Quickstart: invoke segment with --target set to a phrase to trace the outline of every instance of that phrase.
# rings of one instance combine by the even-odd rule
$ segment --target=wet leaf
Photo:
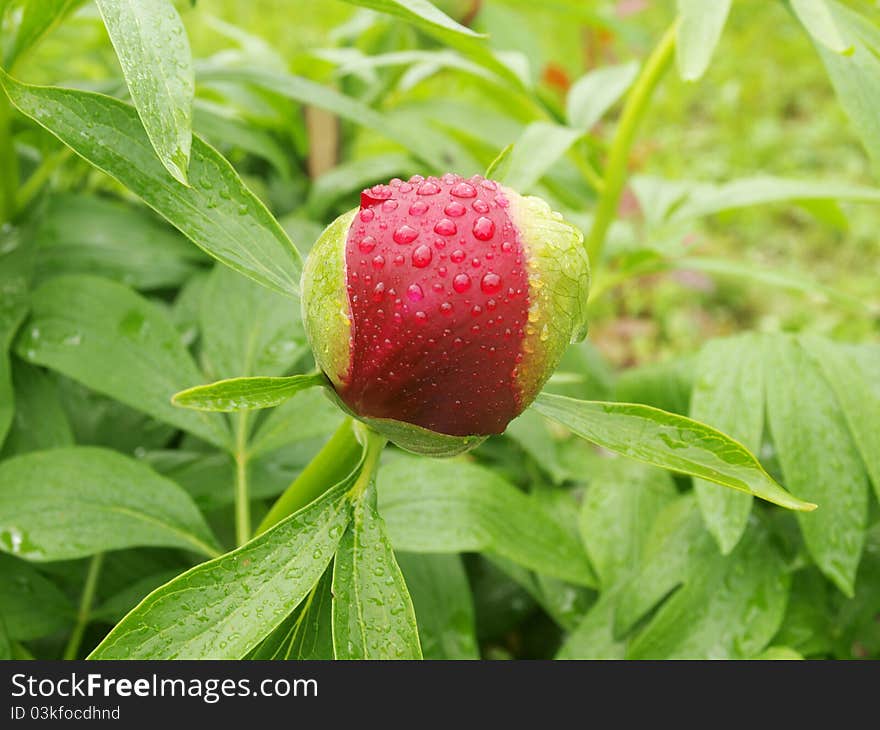
[[[33,561],[53,561],[83,557],[104,551],[144,545],[177,547],[209,556],[218,553],[218,546],[206,523],[188,495],[177,485],[155,473],[142,463],[109,450],[92,447],[69,447],[29,453],[8,459],[0,463],[0,550]]]

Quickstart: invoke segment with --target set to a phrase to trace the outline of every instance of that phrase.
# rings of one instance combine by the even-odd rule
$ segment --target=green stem
[[[360,472],[354,484],[347,494],[353,500],[359,499],[375,477],[382,451],[387,443],[387,439],[368,427],[358,424],[364,449],[364,456]]]
[[[16,193],[18,189],[19,179],[18,161],[15,152],[12,133],[12,107],[5,93],[0,93],[0,223],[8,221],[14,217],[16,210]]]
[[[83,636],[91,617],[91,610],[95,595],[104,557],[104,553],[98,553],[91,558],[79,605],[76,621],[63,654],[63,660],[75,660],[78,655]]]
[[[653,93],[673,57],[677,24],[672,24],[648,59],[626,100],[609,154],[604,177],[604,188],[600,197],[591,231],[586,243],[587,252],[595,267],[599,266],[607,232],[616,215],[617,208],[626,179],[629,155],[639,124],[644,116]]]
[[[363,453],[363,447],[356,436],[351,419],[346,419],[336,432],[275,503],[257,529],[255,534],[262,533],[289,515],[294,513],[314,500],[334,485],[346,478],[356,467]]]
[[[236,465],[235,492],[235,522],[236,542],[239,547],[251,538],[251,527],[250,504],[248,484],[248,461],[249,455],[247,449],[249,411],[241,411],[238,415],[236,425],[236,436],[234,457]]]
[[[65,147],[53,154],[47,156],[21,186],[15,197],[16,210],[21,211],[28,205],[41,189],[55,170],[73,154],[70,148]]]

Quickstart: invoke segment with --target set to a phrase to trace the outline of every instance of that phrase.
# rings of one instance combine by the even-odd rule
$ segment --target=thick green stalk
[[[605,240],[608,230],[615,217],[621,194],[626,180],[629,155],[639,125],[644,116],[653,93],[674,55],[676,27],[674,23],[651,54],[627,97],[609,153],[604,175],[604,184],[589,237],[586,242],[587,252],[594,267],[598,270]]]
[[[237,415],[235,452],[234,457],[236,465],[235,492],[235,522],[236,542],[239,547],[249,540],[251,536],[250,502],[248,484],[248,460],[249,456],[247,451],[249,411],[242,411]]]
[[[304,507],[350,474],[354,470],[362,456],[364,448],[357,438],[351,419],[347,419],[336,432],[275,503],[257,529],[255,534],[260,534],[291,514]]]
[[[12,135],[12,106],[4,93],[0,93],[0,223],[8,221],[14,217],[16,210],[16,197],[19,181],[18,163],[15,152]]]
[[[375,478],[381,454],[388,440],[372,429],[361,424],[360,431],[364,449],[363,461],[359,475],[349,492],[349,496],[354,499],[359,499],[369,485]]]
[[[95,596],[104,556],[104,553],[98,553],[91,558],[79,605],[76,621],[63,654],[63,660],[72,660],[77,658],[85,630],[90,620],[92,606]]]

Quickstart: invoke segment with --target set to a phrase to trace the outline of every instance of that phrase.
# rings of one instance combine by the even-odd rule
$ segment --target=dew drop
[[[473,268],[479,268],[481,264],[481,262],[479,258],[474,257],[471,261],[471,264]]]
[[[485,179],[481,181],[481,186],[485,189],[492,191],[497,190],[497,184],[491,180]]]
[[[472,184],[462,181],[452,187],[450,192],[452,196],[463,198],[469,198],[476,197],[476,190]]]
[[[373,290],[372,297],[373,301],[378,302],[382,301],[385,291],[385,287],[383,281],[376,284]]]
[[[415,283],[410,285],[407,289],[407,297],[412,301],[419,301],[424,298],[424,294],[422,289],[420,285]]]
[[[375,248],[377,241],[373,236],[367,235],[361,239],[358,245],[359,250],[363,253],[369,253]]]
[[[426,313],[420,310],[415,312],[414,315],[415,320],[419,323],[422,324],[426,323],[428,318]]]
[[[409,209],[409,214],[411,215],[418,216],[422,215],[427,211],[429,207],[427,203],[423,201],[419,200],[411,205]]]
[[[392,199],[387,199],[382,205],[383,210],[387,212],[393,211],[397,209],[399,204],[396,200]]]
[[[377,269],[381,269],[385,264],[385,259],[382,255],[378,255],[373,258],[372,263],[373,268]]]
[[[474,305],[471,310],[471,314],[473,317],[477,317],[482,314],[483,308],[479,305]]]
[[[393,261],[395,265],[401,265],[405,262],[405,258],[402,254],[398,254],[394,256]]]
[[[444,266],[442,266],[437,269],[437,274],[442,278],[446,276],[448,271],[448,269]]]
[[[365,208],[360,210],[359,217],[362,222],[368,223],[374,219],[375,215],[374,211],[370,208]]]
[[[440,192],[440,187],[434,182],[429,180],[421,184],[417,190],[417,194],[424,196],[430,195],[434,195]]]
[[[436,233],[443,236],[454,236],[457,232],[457,226],[453,221],[447,218],[441,218],[435,225],[433,230]]]
[[[462,273],[455,276],[452,285],[454,290],[459,293],[463,293],[469,289],[471,285],[471,277],[467,274]]]
[[[491,219],[481,216],[474,221],[472,231],[475,238],[482,241],[487,241],[491,239],[495,232],[495,224]]]
[[[449,216],[454,217],[460,217],[466,214],[466,208],[461,202],[455,201],[451,201],[444,209],[444,213]]]
[[[483,200],[478,198],[472,203],[472,207],[475,212],[482,214],[488,213],[490,209],[489,205]]]
[[[498,194],[495,198],[495,204],[499,207],[503,209],[507,208],[509,205],[509,201],[504,195]]]
[[[385,200],[391,197],[392,191],[390,187],[386,185],[378,184],[370,188],[370,192],[373,197],[380,200]]]
[[[418,231],[411,227],[405,224],[398,227],[393,234],[393,240],[397,243],[403,245],[412,243],[418,236]]]
[[[513,244],[509,241],[504,241],[501,245],[502,252],[506,253],[510,253],[513,249]]]
[[[502,281],[500,276],[493,272],[489,272],[482,277],[480,285],[482,291],[487,294],[494,294],[500,291],[502,286]],[[489,300],[493,302],[495,300]]]
[[[465,252],[460,249],[457,249],[450,254],[450,260],[454,263],[460,263],[464,260],[466,256]]]
[[[402,193],[407,193],[411,191],[412,191],[413,187],[410,183],[405,182],[400,185],[399,190]]]
[[[429,265],[432,259],[432,251],[430,247],[424,244],[417,247],[412,254],[412,263],[416,268],[423,268]]]
[[[440,305],[439,309],[442,314],[448,316],[452,314],[453,310],[453,305],[449,302],[445,302]]]
[[[452,185],[458,181],[458,176],[452,173],[447,173],[443,175],[442,180],[446,185]]]

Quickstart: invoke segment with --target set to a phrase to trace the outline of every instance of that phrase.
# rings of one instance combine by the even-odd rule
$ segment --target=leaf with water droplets
[[[332,633],[332,568],[328,568],[309,594],[291,615],[247,657],[252,660],[329,660],[334,659]]]
[[[176,408],[170,401],[171,395],[205,379],[196,366],[165,311],[126,287],[102,278],[82,275],[54,277],[32,293],[32,316],[16,341],[17,353],[30,362],[49,367],[125,404],[185,430],[222,448],[228,448],[230,441],[228,428],[220,416]]]
[[[578,436],[610,450],[646,463],[704,479],[745,492],[790,509],[810,512],[816,505],[798,499],[785,491],[766,472],[755,457],[741,444],[713,428],[694,420],[644,405],[580,400],[543,393],[536,400],[534,406],[539,412],[569,428]]]
[[[90,163],[119,181],[212,257],[281,294],[298,295],[302,265],[301,258],[283,230],[263,204],[244,184],[230,164],[215,150],[197,137],[193,136],[188,188],[172,179],[156,156],[135,109],[121,101],[95,93],[62,88],[33,86],[19,83],[0,70],[0,83],[17,108],[46,129]]]
[[[690,406],[690,414],[694,419],[707,423],[732,436],[754,453],[760,451],[764,427],[764,410],[763,357],[761,339],[748,334],[737,337],[712,340],[703,349],[697,361],[694,383]],[[752,497],[697,478],[694,485],[701,511],[707,527],[717,541],[723,553],[727,554],[733,549],[745,530],[752,505]]]
[[[659,516],[646,545],[642,567],[621,596],[617,617],[619,630],[632,625],[659,599],[683,583],[656,612],[645,627],[635,635],[629,644],[626,656],[633,659],[747,659],[758,653],[771,641],[783,619],[791,580],[782,559],[765,530],[752,524],[730,556],[722,556],[703,526],[694,498],[688,494],[669,506]],[[654,601],[641,600],[647,589]]]
[[[174,405],[201,411],[216,412],[230,412],[261,409],[278,406],[291,398],[303,389],[325,385],[326,380],[322,373],[281,377],[251,377],[233,378],[191,388],[175,394],[172,399]]]
[[[470,587],[460,555],[424,554],[397,552],[396,556],[412,599],[418,625],[420,641],[424,659],[479,659],[479,650],[476,637],[474,609]]]
[[[807,549],[822,572],[846,595],[852,596],[855,576],[863,548],[865,530],[868,520],[868,481],[857,449],[849,432],[844,415],[831,387],[798,342],[788,336],[777,336],[768,341],[765,349],[769,427],[786,483],[807,497],[821,502],[822,508],[812,515],[799,515],[799,522]]]
[[[29,453],[8,459],[0,464],[0,550],[34,561],[51,561],[85,557],[99,552],[135,546],[171,546],[209,555],[218,553],[218,544],[192,500],[179,486],[155,473],[142,463],[107,449],[92,447],[67,447]]]
[[[413,457],[401,457],[386,465],[379,472],[380,507],[393,543],[397,550],[433,553],[466,552],[487,552],[497,554],[534,571],[582,585],[593,586],[596,581],[583,549],[576,539],[539,504],[492,471],[462,460],[435,460]]]
[[[88,658],[97,659],[241,659],[281,624],[310,592],[330,563],[350,519],[351,506],[344,496],[357,476],[356,470],[351,476],[308,505],[236,550],[193,568],[150,594],[115,627]]]
[[[854,443],[858,449],[876,493],[880,499],[880,350],[874,345],[857,346],[837,344],[816,336],[807,336],[799,340],[814,363],[824,375],[835,395],[845,418]]]
[[[154,150],[170,174],[186,186],[192,136],[192,108],[195,82],[191,51],[182,21],[171,0],[95,0],[120,63],[131,96]]]
[[[0,585],[4,586],[0,592],[0,622],[5,623],[6,631],[10,640],[25,641],[50,635],[71,624],[75,615],[75,609],[71,602],[60,589],[31,565],[19,559],[0,553]]]
[[[332,615],[334,655],[336,659],[422,659],[422,654],[413,604],[387,535],[384,521],[376,509],[376,482],[372,478],[365,490],[355,498],[353,519],[341,541],[335,558],[332,585],[333,598]]]

